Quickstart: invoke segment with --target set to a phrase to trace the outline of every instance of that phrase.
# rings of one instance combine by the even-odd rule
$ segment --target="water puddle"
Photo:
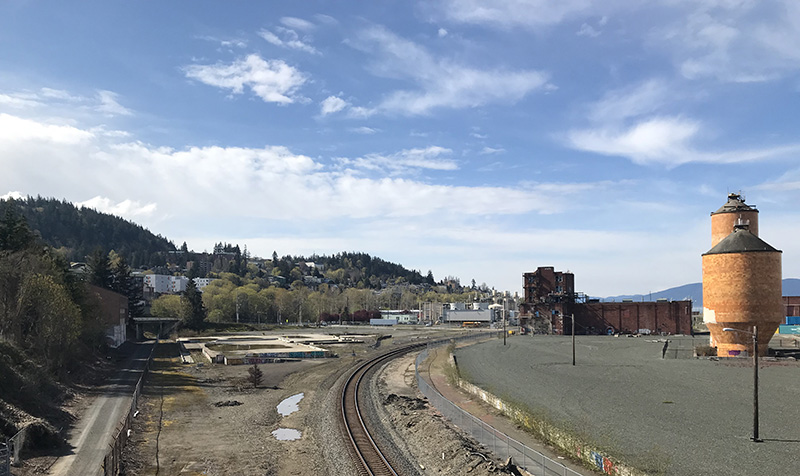
[[[302,434],[299,430],[286,428],[278,428],[271,433],[277,440],[284,441],[289,441],[296,440],[301,438]]]
[[[277,411],[283,416],[287,416],[299,410],[298,403],[304,398],[304,393],[299,393],[288,398],[284,400],[277,405]]]

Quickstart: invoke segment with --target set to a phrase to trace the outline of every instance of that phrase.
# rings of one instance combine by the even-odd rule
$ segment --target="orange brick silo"
[[[747,354],[752,356],[752,333],[754,324],[758,330],[759,354],[764,356],[769,341],[783,319],[781,253],[751,232],[746,224],[739,224],[723,239],[702,256],[703,282],[703,319],[711,333],[712,345],[717,345],[718,356],[725,357]],[[734,328],[742,331],[723,331],[723,328]]]
[[[715,246],[732,232],[736,224],[740,221],[749,224],[749,229],[752,234],[758,236],[758,210],[753,206],[745,204],[745,200],[740,194],[730,193],[728,196],[728,201],[716,211],[711,213],[712,241],[712,247]]]

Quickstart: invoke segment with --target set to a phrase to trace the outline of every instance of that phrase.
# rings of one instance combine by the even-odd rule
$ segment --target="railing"
[[[434,346],[430,346],[417,356],[415,370],[419,390],[442,415],[464,431],[470,434],[473,438],[493,452],[499,459],[504,460],[511,457],[517,466],[524,469],[534,476],[582,476],[573,470],[539,452],[530,448],[465,411],[447,399],[427,382],[419,373],[420,364],[427,358],[429,349]],[[457,340],[477,339],[485,336],[471,336]],[[437,345],[446,345],[446,341]]]
[[[132,423],[145,378],[148,374],[153,354],[157,345],[157,340],[146,362],[142,373],[135,387],[132,398],[129,410],[125,416],[120,421],[121,426],[115,433],[109,450],[104,458],[102,468],[104,476],[116,476],[120,474],[121,464],[121,454],[129,436]]]

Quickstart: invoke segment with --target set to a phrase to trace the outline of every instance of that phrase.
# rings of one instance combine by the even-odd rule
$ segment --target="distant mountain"
[[[635,301],[646,301],[664,298],[671,300],[679,300],[692,299],[694,308],[702,308],[702,283],[693,283],[671,288],[657,292],[645,294],[626,295],[612,296],[601,299],[604,301],[620,301],[623,299],[632,299]],[[796,278],[788,278],[782,280],[782,296],[796,296],[800,295],[800,279]]]
[[[6,207],[13,204],[26,219],[29,227],[37,233],[45,243],[66,253],[67,258],[72,261],[82,261],[98,247],[107,252],[112,250],[124,257],[132,267],[158,265],[163,263],[166,257],[166,252],[175,250],[174,244],[160,235],[156,235],[139,225],[119,217],[83,207],[79,208],[69,202],[50,198],[29,197],[21,200],[0,200],[0,213],[4,213]]]

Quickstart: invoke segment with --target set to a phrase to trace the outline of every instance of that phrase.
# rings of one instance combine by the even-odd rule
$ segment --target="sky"
[[[216,242],[239,243],[256,256],[329,254],[356,250],[418,270],[511,291],[522,291],[522,274],[543,265],[574,273],[577,291],[597,296],[653,292],[701,280],[701,255],[710,248],[710,213],[723,205],[729,192],[740,192],[760,210],[760,237],[783,252],[783,277],[800,277],[800,2],[769,0],[605,0],[492,0],[240,2],[71,2],[7,0],[0,3],[0,196],[49,196],[122,216],[195,251],[211,250]]]

